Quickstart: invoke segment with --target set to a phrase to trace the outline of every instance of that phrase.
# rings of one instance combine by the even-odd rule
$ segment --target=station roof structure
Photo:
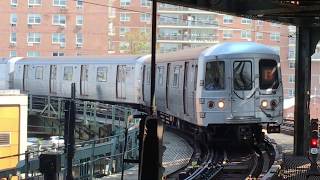
[[[299,26],[314,27],[320,26],[320,1],[314,0],[292,0],[294,1],[286,0],[157,0],[160,2],[188,7],[210,11],[213,11],[232,15],[245,17],[253,19],[258,19],[266,21],[272,21]]]

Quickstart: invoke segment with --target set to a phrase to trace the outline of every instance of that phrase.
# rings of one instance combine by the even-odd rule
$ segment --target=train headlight
[[[268,101],[266,100],[262,100],[261,103],[261,108],[265,109],[266,108],[268,107]]]
[[[218,103],[218,107],[221,109],[223,109],[225,105],[224,101],[222,100],[221,99]]]
[[[273,110],[277,107],[278,104],[276,100],[274,98],[272,101],[271,99],[270,105]]]
[[[210,101],[206,104],[208,104],[208,108],[211,109],[213,108],[215,104],[214,103],[213,101]]]
[[[204,104],[205,103],[205,99],[203,98],[199,98],[199,102],[200,104]]]

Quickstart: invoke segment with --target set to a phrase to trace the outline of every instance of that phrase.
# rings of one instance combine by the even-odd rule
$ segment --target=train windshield
[[[224,61],[214,61],[212,62],[208,62],[206,65],[205,84],[205,89],[208,90],[219,90],[224,89],[225,85],[224,86],[225,69],[225,65]]]
[[[279,80],[278,73],[277,62],[273,60],[268,60],[264,59],[266,60],[260,60],[259,65],[259,69],[260,79],[259,77],[260,89],[266,90],[264,89],[277,89],[279,85]]]
[[[251,90],[252,88],[252,63],[249,61],[235,61],[233,65],[233,73],[234,79],[233,77],[234,90]]]

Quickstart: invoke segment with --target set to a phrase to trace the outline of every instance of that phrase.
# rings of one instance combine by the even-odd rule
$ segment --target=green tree
[[[126,33],[125,38],[126,42],[128,42],[129,46],[128,48],[129,54],[145,54],[150,53],[151,36],[150,33],[146,33],[135,30]]]

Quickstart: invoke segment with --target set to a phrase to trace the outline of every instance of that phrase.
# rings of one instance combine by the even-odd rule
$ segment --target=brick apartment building
[[[140,53],[145,54],[150,52],[151,13],[151,0],[90,0],[84,1],[78,0],[1,0],[0,4],[1,10],[0,39],[0,56],[4,57],[13,56],[68,56],[121,54]],[[188,47],[195,47],[229,41],[253,41],[271,46],[280,53],[285,97],[291,97],[294,93],[294,83],[295,27],[283,25],[221,14],[159,3],[158,8],[158,51],[163,52],[174,51]],[[318,71],[313,71],[313,77],[320,79]],[[319,82],[314,82],[315,87],[319,87]],[[294,38],[288,38],[291,34]]]

